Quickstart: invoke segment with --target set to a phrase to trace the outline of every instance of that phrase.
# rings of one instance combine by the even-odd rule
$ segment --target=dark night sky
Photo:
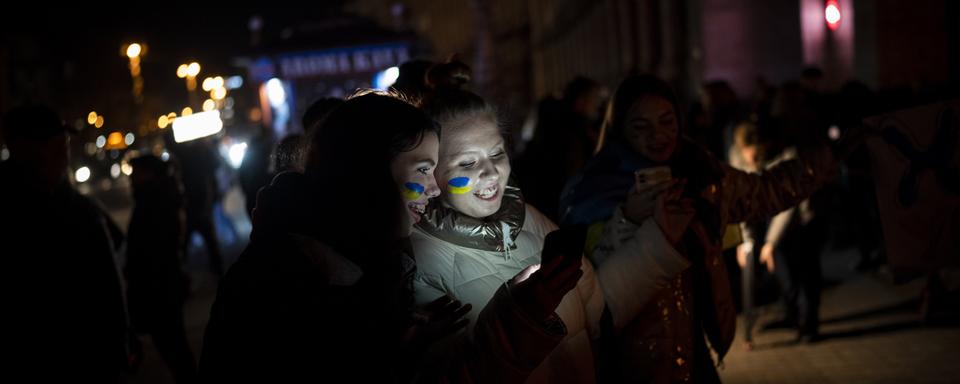
[[[261,15],[264,20],[264,35],[267,40],[280,34],[282,28],[313,20],[321,20],[340,9],[340,1],[311,6],[263,7],[200,8],[168,3],[124,10],[85,8],[67,9],[49,4],[42,7],[27,7],[0,15],[0,30],[6,64],[4,70],[9,94],[0,99],[0,107],[5,109],[26,98],[56,105],[68,121],[84,115],[94,108],[106,115],[108,128],[114,122],[128,120],[134,109],[130,92],[132,85],[127,58],[122,55],[121,47],[130,42],[146,42],[148,49],[141,62],[144,81],[144,107],[157,115],[183,106],[187,98],[184,81],[175,76],[177,65],[195,60],[203,66],[199,79],[206,76],[243,74],[243,68],[231,66],[231,59],[251,53],[250,32],[247,26],[252,15]]]

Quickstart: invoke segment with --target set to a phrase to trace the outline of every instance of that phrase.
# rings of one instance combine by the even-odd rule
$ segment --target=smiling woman
[[[406,148],[401,152],[394,154],[391,164],[391,172],[394,180],[398,185],[405,202],[408,220],[404,220],[403,229],[408,236],[414,225],[419,222],[429,200],[439,195],[439,189],[433,174],[436,167],[439,142],[439,137],[436,129],[419,133],[419,143],[411,148]],[[412,136],[406,140],[414,141],[417,136]],[[412,146],[408,142],[407,147]]]
[[[469,78],[469,69],[457,61],[436,66],[427,75],[435,91],[427,100],[425,108],[442,127],[436,174],[442,193],[438,201],[431,203],[411,236],[417,267],[414,290],[417,303],[423,305],[439,297],[448,296],[484,309],[467,314],[473,326],[470,331],[454,336],[451,342],[438,344],[435,354],[457,360],[459,351],[493,347],[493,354],[478,353],[478,358],[496,364],[508,364],[510,368],[486,370],[490,382],[594,382],[595,375],[590,344],[592,324],[598,324],[603,299],[589,264],[577,262],[562,266],[549,263],[531,274],[539,266],[544,237],[557,226],[531,206],[524,204],[519,188],[510,184],[511,167],[495,109],[478,95],[459,89]],[[478,332],[489,329],[483,314],[507,318],[511,312],[521,313],[522,320],[496,323],[499,333],[493,341],[484,342]],[[529,292],[513,285],[528,275],[536,288]],[[574,260],[582,260],[578,255],[571,255]]]
[[[425,107],[447,133],[440,144],[440,161],[437,167],[437,178],[441,181],[443,193],[441,200],[444,205],[472,218],[483,219],[495,214],[501,208],[506,187],[511,173],[511,168],[495,108],[476,95],[453,87],[439,89]],[[451,75],[455,79],[446,81],[449,85],[462,76]]]
[[[628,296],[605,295],[614,327],[622,331],[609,345],[618,353],[609,362],[605,375],[615,382],[720,382],[712,356],[721,361],[732,345],[736,328],[736,316],[722,250],[723,233],[728,223],[765,221],[770,217],[800,202],[829,180],[836,167],[828,151],[817,157],[784,161],[756,176],[733,169],[684,136],[678,113],[680,105],[670,85],[653,75],[635,75],[623,80],[612,98],[604,126],[600,151],[570,183],[562,201],[563,224],[582,224],[601,229],[589,256],[597,269],[601,287],[636,285]],[[644,237],[645,230],[658,229],[669,243],[662,253],[651,253],[652,237]],[[661,173],[672,179],[659,183],[637,183],[636,175]],[[637,260],[650,262],[635,269],[621,267]],[[656,208],[636,209],[653,199]]]
[[[438,127],[424,112],[395,97],[368,93],[348,100],[331,112],[314,132],[303,173],[283,172],[257,194],[250,244],[222,280],[205,335],[200,371],[205,381],[240,381],[269,376],[273,382],[279,376],[296,380],[393,382],[414,368],[404,360],[416,358],[419,345],[428,343],[428,338],[413,328],[413,264],[405,240],[430,198],[439,194],[433,174],[438,152]],[[369,361],[386,362],[375,370],[368,369]],[[438,325],[434,331],[442,336],[446,330]]]
[[[408,183],[404,183],[404,189],[403,193],[406,200],[416,200],[421,196],[424,191],[424,187],[417,183],[406,182]]]

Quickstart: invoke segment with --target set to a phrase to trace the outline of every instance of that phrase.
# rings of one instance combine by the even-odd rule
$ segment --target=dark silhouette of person
[[[131,160],[134,207],[128,231],[126,274],[128,299],[132,325],[137,332],[150,334],[157,349],[171,371],[175,380],[180,383],[191,382],[196,379],[196,365],[186,337],[183,308],[189,285],[181,267],[180,254],[184,240],[184,229],[183,192],[179,181],[168,164],[156,156],[146,155]]]
[[[288,171],[299,172],[303,172],[306,148],[306,138],[303,134],[295,133],[287,136],[280,140],[274,149],[273,158],[274,169],[276,174]]]
[[[127,358],[127,318],[121,283],[114,257],[114,245],[100,207],[72,187],[68,179],[69,130],[55,111],[45,106],[29,105],[13,109],[4,116],[2,134],[11,157],[0,164],[0,240],[4,265],[0,279],[4,311],[1,340],[4,353],[0,374],[8,381],[28,380],[42,382],[118,382]]]
[[[186,259],[190,236],[195,232],[199,233],[203,239],[208,256],[210,268],[213,273],[219,275],[223,274],[223,260],[214,224],[213,213],[218,191],[217,189],[216,172],[222,162],[208,138],[168,146],[176,159],[185,193],[186,231],[186,240],[183,246],[183,257]]]
[[[273,175],[288,171],[303,172],[308,140],[314,130],[331,111],[343,103],[344,99],[329,97],[316,100],[308,107],[302,118],[303,134],[298,133],[290,134],[279,141],[274,149],[272,157],[273,163]]]
[[[596,144],[602,105],[604,101],[604,91],[600,84],[590,78],[576,77],[566,86],[563,97],[558,100],[550,98],[543,100],[538,107],[538,118],[533,138],[519,163],[521,185],[526,202],[540,209],[547,217],[556,222],[559,218],[559,201],[560,195],[568,179],[580,171],[593,154]]]
[[[416,59],[402,63],[399,67],[399,75],[395,83],[390,87],[392,91],[414,100],[423,98],[427,94],[431,92],[430,87],[427,85],[426,78],[427,73],[435,63],[427,60]]]
[[[245,152],[240,166],[238,172],[239,181],[245,197],[246,209],[247,213],[252,217],[252,211],[255,205],[257,191],[268,184],[272,178],[273,174],[271,167],[271,154],[274,148],[274,142],[272,133],[265,127],[261,127],[260,133],[249,139],[247,148]]]
[[[325,97],[315,101],[307,108],[302,117],[302,125],[304,130],[304,134],[308,136],[312,134],[317,125],[331,112],[337,107],[344,103],[343,99],[332,97]]]
[[[692,110],[689,136],[696,142],[705,147],[716,157],[723,158],[727,157],[727,151],[732,142],[732,134],[734,125],[740,121],[740,103],[737,95],[729,83],[723,80],[709,81],[701,87],[699,101],[693,105]]]

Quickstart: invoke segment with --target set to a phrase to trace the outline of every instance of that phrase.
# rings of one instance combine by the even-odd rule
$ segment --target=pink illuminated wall
[[[712,0],[703,0],[701,4],[702,19],[703,81],[727,80],[741,99],[749,98],[754,90],[757,77],[762,77],[772,84],[778,84],[788,80],[797,78],[802,68],[803,59],[797,3],[790,1]]]

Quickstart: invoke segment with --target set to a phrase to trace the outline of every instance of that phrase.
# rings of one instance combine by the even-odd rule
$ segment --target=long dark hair
[[[681,108],[678,98],[670,85],[656,76],[647,74],[629,76],[621,82],[608,105],[601,131],[596,152],[600,151],[607,142],[614,141],[623,142],[624,136],[625,120],[629,111],[633,104],[644,97],[655,96],[661,97],[671,103],[678,126],[682,132]]]
[[[322,241],[364,266],[372,266],[390,253],[395,253],[397,244],[388,239],[398,240],[403,212],[402,199],[391,173],[390,163],[399,153],[411,150],[418,146],[427,132],[439,133],[439,128],[424,112],[397,97],[381,94],[370,93],[351,98],[331,112],[311,137],[304,172],[314,187],[311,199],[318,202],[317,232]],[[358,236],[373,241],[357,241]]]
[[[700,192],[720,182],[723,174],[718,162],[706,149],[686,138],[683,134],[682,112],[678,98],[670,85],[654,75],[643,74],[630,76],[622,81],[608,107],[597,151],[601,151],[605,145],[611,144],[626,145],[624,131],[628,112],[634,103],[646,97],[660,97],[671,103],[679,129],[675,151],[668,162],[674,178],[681,178],[687,180],[684,192],[685,197],[694,199],[698,214],[713,236],[722,236],[717,208],[701,196]]]

